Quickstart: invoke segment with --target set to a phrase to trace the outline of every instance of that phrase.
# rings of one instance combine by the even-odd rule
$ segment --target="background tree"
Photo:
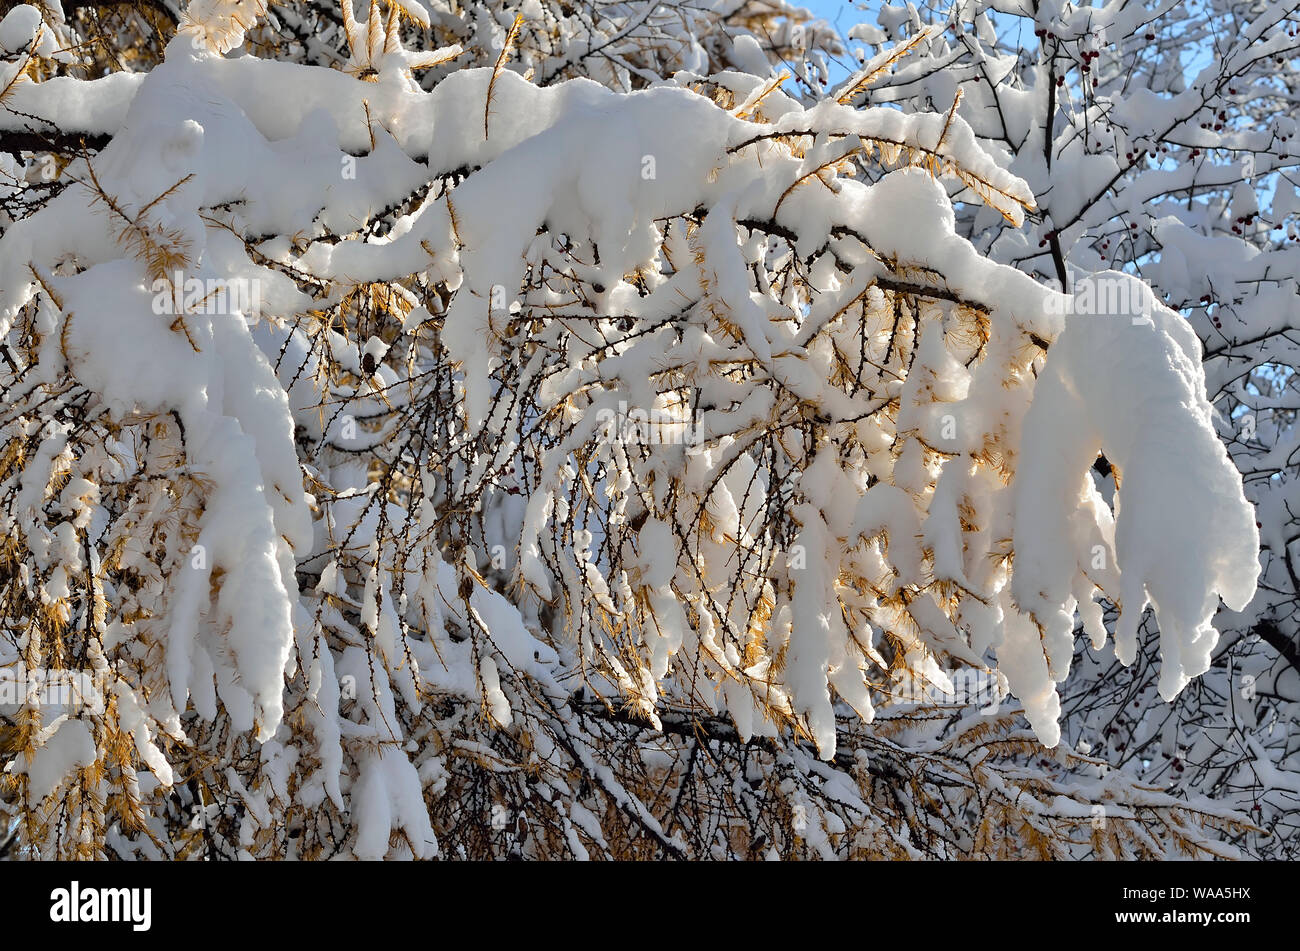
[[[854,101],[894,104],[909,112],[935,109],[961,95],[958,113],[970,123],[982,145],[1031,185],[1039,207],[1023,229],[1011,228],[953,188],[959,232],[992,257],[1060,287],[1110,267],[1140,276],[1195,331],[1204,349],[1204,366],[1219,433],[1242,475],[1261,530],[1262,576],[1257,594],[1245,611],[1221,611],[1213,668],[1170,706],[1155,703],[1157,666],[1143,659],[1127,668],[1081,644],[1076,662],[1085,665],[1064,698],[1071,741],[1163,788],[1233,804],[1275,834],[1248,845],[1258,855],[1294,857],[1300,763],[1295,727],[1300,687],[1300,584],[1300,498],[1295,497],[1300,433],[1296,426],[1297,227],[1296,54],[1300,47],[1300,8],[1296,4],[1227,2],[1066,4],[981,2],[880,8],[877,27],[860,27],[857,36],[877,44],[917,34],[926,22],[943,25],[945,32]],[[1104,493],[1113,488],[1107,461],[1097,462]],[[1144,630],[1147,657],[1155,657],[1154,632]]]

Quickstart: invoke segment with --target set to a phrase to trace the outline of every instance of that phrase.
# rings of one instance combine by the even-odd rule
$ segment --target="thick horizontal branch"
[[[1260,621],[1253,627],[1251,632],[1257,635],[1277,652],[1300,674],[1300,650],[1280,629],[1272,620],[1265,619]]]
[[[617,709],[598,700],[579,700],[572,697],[568,703],[569,707],[582,715],[643,730],[702,740],[714,741],[734,746],[758,749],[775,755],[787,751],[783,745],[769,737],[755,736],[743,741],[733,725],[719,716],[700,716],[687,711],[667,709],[656,710],[662,727],[657,732],[653,723],[626,709]],[[833,761],[835,766],[846,769],[854,765],[855,760],[851,752],[841,751],[835,754]],[[871,764],[872,772],[885,776],[884,771],[876,769],[874,757]]]
[[[944,287],[914,283],[890,278],[878,277],[873,283],[885,290],[952,302],[966,308],[988,315],[991,309],[985,304],[963,297]],[[793,245],[798,241],[798,235],[790,229],[774,222],[751,218],[736,221],[739,226],[778,236]],[[834,226],[831,233],[839,237],[851,237],[862,243],[876,258],[880,257],[863,236],[854,230],[845,226]],[[1043,348],[1047,349],[1047,342],[1034,336],[1034,342]]]
[[[110,135],[95,133],[68,133],[60,132],[40,133],[27,130],[0,131],[0,152],[17,155],[22,152],[38,152],[79,153],[85,150],[98,151],[103,149],[111,139]]]

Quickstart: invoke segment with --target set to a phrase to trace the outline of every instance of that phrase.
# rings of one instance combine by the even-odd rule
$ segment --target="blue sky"
[[[854,24],[861,22],[875,23],[877,11],[887,0],[789,0],[793,5],[805,8],[829,22],[844,36]],[[1184,58],[1189,78],[1211,61],[1210,49],[1193,50],[1185,51]],[[891,0],[898,6],[906,0]]]
[[[821,0],[789,0],[793,5],[807,9],[832,24],[842,36],[846,35],[852,26],[861,22],[876,23],[876,12],[885,0]],[[831,82],[836,82],[848,75],[850,65],[857,66],[856,62],[847,61],[842,64],[832,64]],[[846,40],[850,52],[856,44],[849,44]]]
[[[855,6],[871,6],[874,10],[864,10],[854,9],[855,5],[848,0],[792,0],[793,4],[810,10],[818,16],[823,18],[835,25],[841,34],[847,33],[848,29],[858,21],[875,22],[874,9],[879,3],[864,4],[860,3]]]

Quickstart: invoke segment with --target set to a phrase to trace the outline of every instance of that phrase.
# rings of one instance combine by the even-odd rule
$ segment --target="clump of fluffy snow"
[[[42,18],[38,9],[31,5],[21,4],[12,8],[0,21],[0,49],[12,53],[20,52],[28,48],[37,37],[42,23]]]
[[[1122,610],[1116,634],[1116,656],[1127,665],[1136,657],[1137,631],[1146,604],[1152,604],[1161,633],[1161,695],[1170,700],[1208,667],[1218,634],[1210,623],[1221,599],[1232,610],[1242,610],[1255,594],[1259,534],[1239,476],[1213,426],[1213,411],[1206,398],[1199,340],[1179,316],[1151,300],[1148,314],[1071,314],[1052,345],[1023,424],[1022,457],[1017,470],[1014,593],[1017,604],[1037,620],[1059,681],[1065,676],[1072,647],[1074,592],[1084,576],[1109,580],[1109,593]],[[1120,473],[1112,545],[1096,516],[1095,490],[1089,468],[1100,451]],[[1093,276],[1126,287],[1137,280],[1116,271]],[[1104,549],[1082,559],[1096,543]]]

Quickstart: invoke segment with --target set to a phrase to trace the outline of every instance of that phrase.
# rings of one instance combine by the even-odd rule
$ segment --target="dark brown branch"
[[[734,746],[758,749],[775,755],[787,751],[783,745],[769,737],[753,736],[746,740],[741,739],[733,724],[720,717],[696,715],[688,711],[661,708],[658,712],[662,733],[698,740],[714,741]],[[582,715],[647,731],[655,732],[654,724],[626,709],[617,709],[598,700],[579,700],[571,697],[567,705]],[[841,750],[834,755],[833,762],[836,767],[843,769],[851,768],[855,762],[852,752]],[[877,768],[873,759],[871,769],[873,773],[887,775],[884,770]]]
[[[94,133],[66,133],[62,132],[40,133],[27,130],[0,131],[0,153],[8,153],[17,155],[21,152],[33,152],[80,153],[85,150],[100,151],[112,140],[110,135]]]
[[[1300,673],[1300,652],[1295,643],[1286,637],[1274,621],[1270,619],[1262,619],[1253,626],[1251,632],[1277,651],[1281,657],[1287,661],[1293,669]]]

